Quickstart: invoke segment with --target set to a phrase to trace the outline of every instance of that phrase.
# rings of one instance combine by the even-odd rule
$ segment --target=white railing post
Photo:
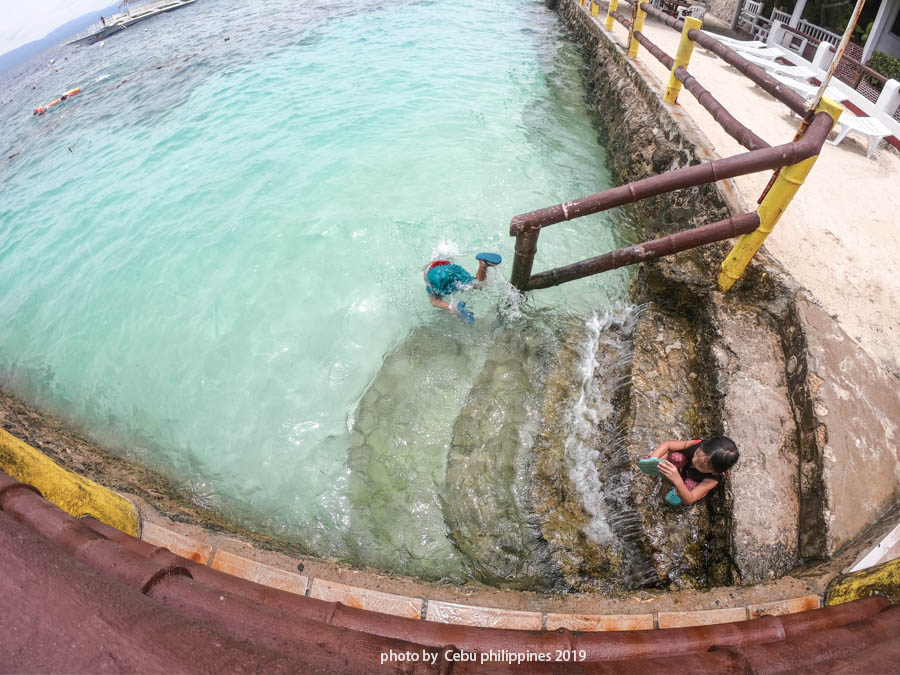
[[[828,70],[834,55],[834,49],[830,42],[822,41],[818,45],[812,61],[813,66],[824,71]]]
[[[893,117],[894,112],[900,104],[900,82],[893,79],[888,79],[885,83],[881,92],[875,104],[876,110],[884,113],[889,117]]]
[[[783,23],[788,23],[791,17],[790,13],[786,12],[773,8],[772,13],[770,17],[772,21],[779,21]]]
[[[773,20],[766,41],[767,46],[769,47],[781,44],[781,37],[784,31],[782,22],[777,20]]]

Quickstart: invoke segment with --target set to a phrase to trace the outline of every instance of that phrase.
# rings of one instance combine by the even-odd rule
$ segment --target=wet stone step
[[[398,569],[427,578],[444,578],[458,575],[462,570],[460,556],[446,536],[440,505],[445,475],[446,455],[454,419],[464,403],[470,387],[480,369],[483,358],[477,355],[484,350],[474,342],[469,327],[461,322],[437,321],[415,329],[386,356],[382,366],[361,399],[355,411],[348,455],[350,514],[350,534],[346,540],[357,562],[386,569]]]
[[[526,325],[515,325],[500,331],[455,423],[447,463],[444,496],[444,518],[451,537],[464,556],[472,575],[484,583],[510,588],[535,590],[548,589],[556,585],[557,575],[533,513],[530,491],[531,449],[538,429],[539,413],[547,376],[558,349],[558,338],[544,330],[535,330]]]
[[[631,474],[619,428],[621,421],[620,401],[630,372],[632,331],[635,311],[630,310],[587,321],[587,325],[566,335],[555,366],[550,375],[541,415],[542,426],[534,447],[533,501],[541,522],[542,535],[550,547],[552,557],[571,591],[616,591],[625,588],[639,588],[656,581],[656,573],[639,547],[641,522],[628,499]]]
[[[627,434],[627,453],[631,468],[630,500],[640,520],[641,546],[650,560],[660,583],[674,588],[703,586],[709,582],[708,568],[711,562],[710,543],[710,518],[707,506],[703,501],[687,507],[671,507],[663,498],[672,486],[667,479],[641,474],[637,467],[638,460],[651,453],[658,443],[666,440],[698,438],[705,430],[700,428],[700,377],[698,371],[697,352],[692,325],[687,318],[670,314],[651,303],[641,315],[635,329]]]

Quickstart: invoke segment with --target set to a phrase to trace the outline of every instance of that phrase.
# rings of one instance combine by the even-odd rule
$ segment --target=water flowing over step
[[[644,551],[643,523],[632,502],[633,473],[621,432],[624,386],[630,382],[631,338],[637,311],[617,309],[600,316],[549,319],[539,311],[511,323],[498,319],[477,323],[476,332],[462,324],[441,322],[417,328],[391,352],[357,406],[348,458],[351,511],[351,546],[358,562],[398,570],[431,578],[473,578],[492,586],[545,591],[636,588],[658,583],[659,578]]]
[[[571,590],[615,590],[640,587],[657,582],[657,576],[641,548],[641,521],[630,502],[629,491],[633,476],[621,434],[623,387],[629,380],[632,347],[631,337],[638,311],[632,310],[610,310],[601,316],[595,316],[565,337],[555,367],[549,378],[542,413],[542,429],[534,448],[535,460],[533,475],[535,509],[540,515],[542,532],[551,549],[553,559]]]

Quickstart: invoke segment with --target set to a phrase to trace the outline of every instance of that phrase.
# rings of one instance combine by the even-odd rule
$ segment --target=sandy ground
[[[767,251],[782,264],[871,356],[900,380],[900,272],[896,269],[900,253],[900,154],[883,141],[869,160],[865,155],[865,138],[851,134],[838,146],[826,144],[808,178],[766,242]],[[790,142],[800,122],[787,108],[709,52],[696,47],[688,70],[739,120],[773,146]],[[718,156],[725,157],[747,151],[720,128],[690,93],[683,89],[677,102],[709,140],[709,146]],[[671,56],[676,52],[680,33],[647,17],[643,33]],[[737,178],[734,183],[750,211],[771,175],[767,172]],[[661,96],[669,72],[642,47],[638,58],[657,79]],[[613,32],[620,41],[627,39],[627,31],[616,22]]]

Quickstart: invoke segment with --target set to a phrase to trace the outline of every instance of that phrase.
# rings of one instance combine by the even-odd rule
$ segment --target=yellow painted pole
[[[664,98],[665,101],[671,104],[675,104],[679,93],[682,87],[682,83],[675,75],[675,70],[679,67],[687,67],[690,61],[694,45],[694,41],[688,37],[688,32],[693,29],[699,30],[702,26],[702,21],[693,17],[686,17],[684,20],[684,25],[679,45],[676,54]]]
[[[757,209],[761,225],[753,232],[742,236],[722,264],[718,282],[720,290],[727,292],[741,276],[749,263],[769,235],[794,196],[807,177],[818,156],[818,155],[783,168],[774,183]],[[836,121],[843,110],[842,106],[824,97],[815,113],[825,111]]]
[[[605,28],[607,31],[611,31],[613,29],[614,19],[612,13],[618,11],[618,0],[610,0],[607,14]]]
[[[595,2],[592,0],[591,5],[591,16],[593,17],[597,17],[599,12],[599,5]]]
[[[643,9],[640,8],[640,3],[644,0],[633,0],[636,5],[636,14],[635,12],[631,31],[629,37],[629,41],[628,56],[632,58],[636,58],[638,54],[638,49],[639,43],[634,39],[633,34],[635,31],[640,32],[643,28],[643,24],[646,14]]]

